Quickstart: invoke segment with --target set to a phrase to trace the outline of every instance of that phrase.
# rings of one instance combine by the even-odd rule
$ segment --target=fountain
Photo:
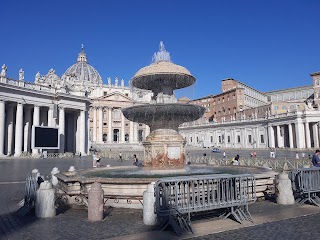
[[[141,68],[134,76],[131,81],[132,87],[150,90],[154,93],[150,104],[133,106],[122,110],[125,117],[132,121],[149,125],[151,132],[143,143],[144,147],[144,167],[110,167],[95,169],[81,170],[55,174],[59,181],[58,186],[60,193],[68,197],[69,203],[86,202],[86,198],[93,182],[97,182],[101,183],[105,196],[105,204],[114,207],[141,208],[142,196],[148,185],[162,177],[187,175],[212,174],[235,174],[251,172],[262,179],[261,191],[265,190],[268,184],[273,181],[274,173],[268,173],[266,169],[250,167],[234,166],[217,167],[212,165],[198,166],[186,166],[185,145],[185,140],[177,131],[180,124],[198,119],[205,113],[205,108],[195,105],[178,103],[173,91],[193,85],[195,83],[195,79],[187,69],[181,66],[175,64],[170,61],[170,54],[166,51],[163,43],[161,42],[159,51],[154,54],[153,61],[151,65]]]
[[[163,42],[160,42],[160,48],[158,52],[154,54],[152,64],[142,68],[136,73],[131,81],[132,87],[149,90],[153,92],[152,100],[150,104],[129,107],[122,110],[123,114],[128,120],[140,123],[144,123],[150,127],[151,132],[143,143],[144,149],[144,166],[152,169],[181,169],[185,167],[185,140],[177,131],[179,125],[183,123],[198,120],[204,113],[206,108],[195,105],[178,103],[173,91],[193,85],[195,82],[195,77],[185,68],[171,62],[169,52],[166,51]]]

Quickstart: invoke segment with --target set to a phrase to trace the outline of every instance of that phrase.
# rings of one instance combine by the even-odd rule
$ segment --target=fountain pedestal
[[[184,147],[186,142],[182,136],[176,131],[172,129],[158,129],[151,132],[143,143],[144,149],[144,154],[145,158],[144,160],[145,166],[154,169],[171,169],[184,168],[185,164],[185,149]]]

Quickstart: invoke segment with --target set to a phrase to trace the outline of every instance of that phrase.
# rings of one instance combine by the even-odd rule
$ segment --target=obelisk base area
[[[186,142],[182,136],[176,131],[171,129],[158,129],[151,132],[143,143],[144,149],[144,166],[153,169],[177,169],[185,167],[185,146]]]

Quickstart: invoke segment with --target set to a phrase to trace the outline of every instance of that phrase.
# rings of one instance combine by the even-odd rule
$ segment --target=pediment
[[[132,98],[129,97],[119,92],[114,92],[109,94],[108,94],[99,98],[99,100],[110,101],[129,102],[132,102],[133,101]]]

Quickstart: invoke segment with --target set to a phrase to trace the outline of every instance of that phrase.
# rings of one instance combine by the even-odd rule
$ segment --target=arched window
[[[120,113],[119,109],[115,109],[113,112],[113,119],[116,120],[120,120]]]

